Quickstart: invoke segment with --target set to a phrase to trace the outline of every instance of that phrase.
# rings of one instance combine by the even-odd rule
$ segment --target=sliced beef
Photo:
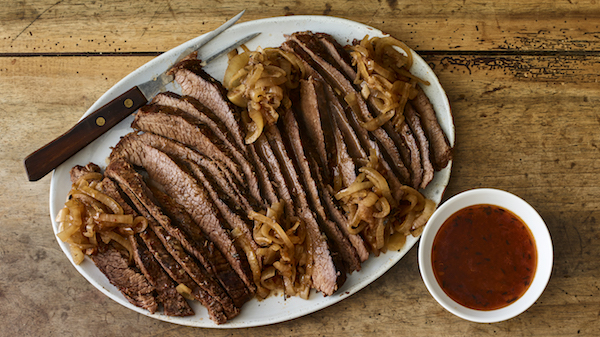
[[[171,278],[168,276],[142,242],[138,235],[132,235],[129,238],[133,248],[135,261],[140,269],[147,279],[155,288],[158,294],[157,299],[163,306],[165,314],[169,316],[190,316],[195,314],[187,302],[175,288],[176,286]]]
[[[248,148],[248,152],[253,161],[255,166],[255,170],[261,186],[261,191],[263,196],[264,206],[270,206],[281,200],[276,191],[276,186],[274,186],[274,182],[270,178],[267,167],[266,162],[260,157],[256,148],[255,144],[249,144],[247,148]]]
[[[169,224],[170,220],[162,211],[158,206],[156,201],[152,193],[142,178],[124,158],[118,158],[111,161],[105,171],[106,175],[117,182],[123,191],[129,198],[136,208],[137,212],[143,215],[147,212],[152,217],[160,223]]]
[[[393,195],[398,201],[402,194],[400,187],[402,184],[396,174],[392,170],[387,158],[383,156],[378,143],[370,139],[368,131],[362,127],[348,106],[344,107],[334,90],[330,85],[323,85],[329,107],[329,111],[334,117],[334,121],[342,134],[349,153],[353,159],[355,166],[362,166],[368,162],[368,153],[371,149],[375,150],[380,159],[384,176],[394,191]],[[310,63],[310,56],[305,60],[301,59],[308,74],[322,82],[324,81],[323,77],[314,69]],[[281,47],[289,52],[295,53],[295,49],[300,53],[305,53],[294,41],[286,41]],[[396,167],[397,171],[399,170],[402,181],[410,182],[410,175],[406,167]]]
[[[105,177],[102,181],[102,187],[101,191],[105,194],[110,197],[114,200],[123,208],[124,214],[131,214],[137,216],[138,214],[126,200],[126,197],[124,197],[116,183],[111,179],[109,177]]]
[[[259,204],[251,203],[245,194],[232,176],[229,170],[223,170],[213,161],[194,150],[180,143],[167,138],[150,133],[144,133],[133,137],[137,138],[142,142],[155,148],[180,161],[188,160],[194,163],[204,170],[211,183],[220,191],[220,196],[225,199],[229,200],[240,208],[247,210],[260,208]]]
[[[334,118],[335,124],[343,138],[348,152],[355,162],[356,166],[361,166],[367,163],[368,151],[374,146],[378,148],[377,144],[371,141],[366,130],[358,125],[356,126],[351,124],[345,112],[343,107],[336,98],[331,87],[325,89],[328,100],[328,105],[329,111]]]
[[[254,209],[249,205],[247,201],[245,203],[240,200],[244,199],[236,195],[229,195],[219,188],[219,184],[215,184],[213,177],[201,167],[194,162],[187,159],[187,155],[183,149],[172,146],[167,153],[181,165],[187,169],[190,174],[194,176],[201,185],[202,185],[222,217],[226,222],[231,230],[236,230],[241,234],[237,239],[247,256],[256,262],[255,252],[258,247],[252,238],[251,227],[247,220],[247,214]]]
[[[357,255],[361,263],[368,258],[369,254],[362,238],[358,235],[350,234],[348,228],[348,220],[337,206],[330,192],[331,186],[342,185],[335,188],[340,188],[348,186],[356,179],[357,163],[362,166],[367,160],[366,155],[352,130],[347,130],[349,140],[354,152],[354,159],[348,152],[348,147],[340,129],[335,114],[331,110],[338,109],[343,117],[340,106],[332,92],[328,97],[327,92],[332,91],[330,87],[324,83],[322,77],[317,73],[312,73],[313,82],[322,82],[321,91],[309,81],[305,84],[308,88],[309,95],[300,97],[301,101],[314,100],[311,102],[294,105],[301,108],[296,110],[299,115],[316,115],[329,116],[329,122],[320,124],[316,123],[309,124],[305,122],[310,118],[305,117],[303,125],[299,126],[299,138],[304,139],[308,138],[301,135],[311,135],[307,129],[311,128],[319,130],[324,133],[331,135],[329,140],[335,148],[334,152],[337,158],[333,160],[335,164],[334,177],[335,183],[327,182],[321,175],[322,170],[314,169],[324,165],[317,163],[316,157],[311,150],[315,148],[313,145],[305,146],[309,143],[305,141],[303,147],[298,148],[296,152],[300,153],[303,148],[308,158],[304,160],[298,160],[300,167],[306,166],[310,168],[319,194],[315,193],[316,197],[321,199],[317,209],[325,207],[326,219],[334,221],[346,239],[340,241],[338,245],[343,247],[348,239],[354,248],[354,252],[345,254],[350,271],[356,268],[355,256]],[[284,132],[288,135],[296,135],[294,122],[286,122],[289,128]],[[327,103],[319,105],[318,101]],[[311,188],[307,188],[310,195]],[[318,112],[312,111],[319,108]]]
[[[360,126],[354,114],[350,113],[346,114],[343,107],[335,97],[333,91],[330,87],[326,87],[326,93],[328,96],[330,104],[330,111],[334,114],[336,123],[348,147],[349,154],[354,158],[356,166],[364,166],[368,161],[368,157],[370,150],[374,150],[378,156],[382,171],[382,175],[386,178],[395,200],[400,200],[403,193],[400,187],[403,185],[399,178],[392,170],[387,158],[383,155],[378,143],[370,139],[367,130]],[[404,179],[411,178],[406,169]]]
[[[98,253],[90,256],[92,260],[97,267],[120,292],[125,296],[128,301],[134,305],[145,309],[152,313],[156,312],[158,305],[154,292],[154,286],[149,283],[145,276],[138,271],[133,267],[129,265],[128,258],[123,256],[119,251],[111,245],[106,245],[100,239]]]
[[[344,49],[342,45],[337,42],[331,35],[324,33],[315,33],[314,35],[322,45],[327,52],[328,53],[325,54],[329,56],[328,61],[339,69],[350,81],[354,81],[356,77],[356,72],[352,66],[352,59],[349,53]]]
[[[158,205],[158,203],[149,187],[145,183],[140,175],[126,162],[121,158],[112,161],[107,168],[106,173],[118,181],[123,191],[127,194],[139,213],[148,219],[150,226],[158,233],[158,225],[154,220],[159,221],[161,231],[168,229],[177,235],[169,235],[169,239],[164,238],[164,243],[176,259],[190,275],[201,287],[222,304],[228,318],[233,318],[240,312],[234,305],[239,307],[249,299],[250,295],[244,287],[238,287],[233,289],[236,291],[231,293],[231,298],[225,294],[221,286],[212,279],[204,269],[199,268],[190,256],[183,252],[182,246],[176,237],[181,235],[187,240],[189,239],[180,233],[175,226],[172,225],[169,217],[164,214]],[[182,249],[169,249],[174,246]]]
[[[430,150],[433,165],[436,170],[440,170],[446,167],[448,163],[452,158],[452,149],[445,134],[441,128],[432,105],[428,98],[420,87],[418,87],[418,94],[410,103],[420,115],[422,126],[430,142]]]
[[[403,142],[405,148],[399,147],[401,153],[409,169],[411,176],[411,181],[406,185],[409,185],[416,189],[420,188],[423,178],[423,168],[421,162],[421,156],[418,144],[411,130],[406,121],[403,120],[396,135],[399,139],[396,141]],[[393,129],[389,122],[382,126],[386,129]]]
[[[151,187],[152,192],[167,216],[171,219],[173,227],[164,227],[168,233],[179,242],[184,249],[196,258],[207,272],[216,277],[229,296],[216,291],[210,291],[219,301],[224,307],[226,312],[235,313],[236,311],[234,302],[238,302],[240,306],[248,296],[248,292],[245,285],[234,270],[231,267],[220,251],[214,244],[208,240],[183,207],[175,202],[171,197],[158,189]],[[228,297],[235,298],[233,303]]]
[[[202,171],[199,166],[192,162],[188,161],[184,161],[182,164],[186,166],[187,168],[201,183],[212,200],[215,206],[219,211],[221,215],[228,223],[231,230],[237,232],[236,241],[243,249],[249,261],[258,261],[256,254],[258,247],[252,236],[252,224],[250,224],[247,216],[249,212],[241,210],[237,213],[231,209],[227,203],[222,200],[207,176]]]
[[[240,114],[237,109],[227,98],[227,93],[225,88],[216,80],[202,69],[201,61],[194,58],[186,58],[174,66],[170,71],[175,76],[175,81],[179,83],[182,89],[183,94],[193,97],[215,114],[225,126],[240,148],[245,148],[244,135],[240,122]],[[272,204],[278,201],[275,189],[268,177],[266,167],[263,161],[258,155],[254,144],[247,145],[247,151],[250,157],[249,159],[256,167],[255,172],[259,181],[262,194],[268,204]]]
[[[284,202],[284,208],[286,217],[291,217],[295,215],[295,212],[293,207],[292,194],[293,193],[288,186],[285,179],[280,165],[274,153],[272,148],[267,139],[263,134],[254,142],[257,153],[265,163],[270,177],[276,190],[280,200]]]
[[[363,262],[367,260],[369,256],[369,252],[363,239],[359,234],[353,234],[349,232],[349,220],[343,213],[343,212],[336,203],[334,199],[334,194],[330,186],[326,186],[318,185],[319,190],[321,193],[323,202],[331,220],[338,224],[339,227],[344,234],[348,239],[354,248],[361,262]]]
[[[231,141],[232,135],[228,135],[227,132],[223,132],[224,126],[220,126],[216,122],[218,118],[211,110],[206,107],[196,99],[190,96],[184,96],[171,92],[162,92],[153,97],[151,103],[170,107],[184,111],[212,129],[216,136],[223,141]],[[238,150],[244,151],[243,147]]]
[[[423,170],[423,177],[419,188],[424,188],[432,181],[434,174],[434,169],[430,159],[429,142],[422,127],[419,115],[410,104],[407,104],[404,111],[405,119],[407,125],[411,127],[412,133],[416,138],[419,151],[421,157],[420,160]]]
[[[88,173],[95,172],[100,173],[101,171],[100,167],[97,165],[93,163],[89,163],[85,166],[77,165],[72,168],[71,167],[70,173],[71,183],[75,183],[83,176]]]
[[[232,159],[233,155],[225,145],[216,138],[210,129],[203,125],[195,123],[195,121],[180,110],[175,109],[168,107],[154,104],[144,106],[137,112],[132,128],[146,132],[157,134],[177,141],[191,147],[200,153],[220,164],[225,169],[229,170],[235,177],[239,184],[244,184],[248,183],[244,174],[237,163]]]
[[[447,140],[442,141],[442,137],[440,137],[440,130],[434,130],[439,128],[439,123],[436,117],[433,108],[428,99],[424,94],[421,88],[419,88],[419,95],[411,104],[416,105],[418,101],[422,111],[427,110],[431,131],[427,132],[422,129],[423,118],[417,112],[416,116],[420,118],[415,120],[415,111],[410,104],[407,104],[404,113],[418,147],[421,159],[423,173],[423,177],[419,188],[425,188],[433,178],[434,171],[432,163],[432,159],[434,156],[429,148],[434,146],[430,144],[428,137],[440,138],[436,141],[442,143],[438,146],[440,149],[440,163],[436,164],[438,170],[446,166],[448,161],[451,156],[449,146]],[[351,66],[352,62],[350,54],[330,35],[322,33],[316,33],[315,35],[325,48],[337,67],[343,72],[350,81],[354,81],[356,77],[356,70]],[[403,157],[406,166],[408,158],[404,152]],[[415,181],[413,178],[413,185],[414,186]],[[408,148],[412,148],[410,144]],[[388,129],[388,133],[391,134]]]
[[[342,187],[350,185],[356,179],[356,166],[353,158],[348,154],[346,145],[338,127],[334,116],[331,112],[331,99],[326,92],[329,88],[320,75],[315,74],[301,84],[302,88],[299,102],[294,105],[301,108],[295,110],[299,120],[301,133],[309,136],[304,138],[305,148],[310,149],[316,149],[316,158],[321,158],[317,167],[329,169],[319,169],[325,185]],[[327,142],[328,146],[322,149],[328,153],[324,159],[319,150],[318,142]],[[332,178],[327,177],[328,171]]]
[[[271,145],[278,160],[281,165],[283,174],[288,185],[292,187],[293,189],[295,211],[297,216],[302,219],[307,229],[308,235],[311,241],[312,255],[314,259],[314,267],[311,275],[314,288],[322,292],[326,295],[331,295],[346,281],[346,271],[340,258],[332,251],[329,243],[324,239],[320,228],[316,218],[309,206],[306,194],[300,180],[292,161],[289,156],[278,128],[274,124],[266,127],[263,133]]]
[[[408,170],[410,174],[410,179],[404,181],[415,188],[420,188],[423,178],[423,166],[421,162],[421,156],[418,144],[412,131],[407,125],[403,125],[400,130],[395,130],[393,126],[388,121],[382,127],[398,150],[404,165]],[[348,52],[341,47],[331,36],[321,33],[313,34],[309,32],[295,34],[297,39],[306,41],[306,45],[310,47],[312,51],[321,57],[336,69],[340,69],[350,83],[352,84],[357,74],[351,64],[351,58]],[[374,111],[377,116],[383,113],[374,102],[375,98],[371,95],[366,101],[370,111]],[[360,86],[354,85],[356,90],[360,90]],[[395,113],[402,113],[399,110]]]
[[[315,180],[323,203],[331,220],[335,222],[350,242],[355,249],[361,262],[367,261],[369,253],[361,236],[357,234],[351,234],[349,231],[349,221],[337,204],[333,197],[333,188],[324,184],[319,176],[318,171],[315,171]],[[356,173],[357,169],[354,160],[349,154],[341,132],[337,125],[338,123],[334,121],[334,135],[336,143],[338,156],[338,165],[342,179],[342,186],[349,186],[356,178]],[[313,159],[309,166],[313,166],[316,164]],[[393,174],[388,169],[388,173]]]
[[[341,179],[342,186],[348,186],[356,180],[357,174],[357,167],[355,162],[348,152],[348,149],[341,131],[338,127],[336,122],[334,120],[334,127],[332,131],[334,135],[334,140],[336,145],[337,163],[338,163],[337,167],[339,171],[339,175]]]
[[[145,168],[152,180],[156,181],[159,185],[164,187],[166,193],[184,207],[204,233],[221,251],[252,293],[256,290],[252,279],[251,271],[245,256],[241,250],[235,243],[229,232],[222,226],[223,220],[216,209],[203,187],[199,185],[195,179],[185,172],[170,158],[166,154],[143,143],[133,138],[125,136],[117,145],[111,154],[111,158],[122,157],[131,163]]]
[[[334,171],[337,165],[337,158],[336,145],[332,131],[333,129],[333,118],[328,110],[328,105],[323,88],[324,83],[311,76],[306,80],[301,80],[300,85],[300,90],[298,115],[304,126],[304,130],[308,136],[310,147],[314,147],[319,159],[321,171],[325,180],[326,184],[333,185],[333,181]]]
[[[183,94],[197,99],[201,103],[217,115],[230,131],[238,143],[243,144],[243,134],[240,128],[240,115],[236,112],[236,108],[226,99],[227,95],[226,89],[215,79],[203,70],[201,61],[194,58],[187,58],[172,67],[170,73],[174,75],[175,81],[180,84]]]
[[[248,191],[249,196],[254,204],[262,200],[260,193],[260,184],[254,169],[254,165],[249,158],[246,146],[241,146],[237,144],[233,136],[216,115],[196,99],[190,96],[186,96],[177,98],[178,94],[168,93],[161,93],[153,98],[153,102],[162,105],[178,109],[190,115],[196,123],[205,125],[219,140],[232,156],[235,161],[241,168],[250,186],[255,188]]]
[[[194,281],[176,260],[165,248],[155,233],[151,229],[147,229],[139,234],[149,250],[167,273],[176,283],[185,285],[191,292],[192,296],[206,307],[210,318],[218,324],[225,323],[228,318],[224,313],[222,305],[211,296]],[[151,227],[159,231],[160,226],[151,220]]]
[[[316,169],[318,166],[312,165],[312,171],[305,153],[305,147],[300,136],[300,130],[295,117],[292,111],[289,109],[282,114],[284,141],[288,153],[293,154],[293,160],[303,183],[310,206],[315,210],[320,227],[334,245],[344,261],[349,272],[360,270],[360,261],[356,251],[348,239],[334,222],[330,220],[322,204],[317,185],[313,176],[317,176]]]
[[[353,114],[358,122],[365,122],[373,118],[365,102],[360,94],[355,89],[350,81],[332,65],[320,56],[324,53],[320,44],[311,36],[304,35],[295,33],[283,44],[283,48],[294,52],[300,57],[312,66],[324,77],[328,84],[338,92],[340,103],[346,98],[354,97],[356,104],[349,104],[350,109],[346,111],[349,114]],[[370,132],[380,145],[384,155],[391,164],[391,168],[401,177],[406,177],[408,172],[401,158],[399,150],[390,137],[382,128],[378,128]]]

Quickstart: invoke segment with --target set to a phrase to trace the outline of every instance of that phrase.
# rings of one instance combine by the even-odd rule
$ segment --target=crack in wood
[[[30,22],[24,29],[20,32],[11,40],[11,44],[20,36],[21,36],[24,31],[26,30],[34,23],[43,15],[51,9],[62,2],[64,0],[59,0],[59,1],[55,3],[47,8]]]

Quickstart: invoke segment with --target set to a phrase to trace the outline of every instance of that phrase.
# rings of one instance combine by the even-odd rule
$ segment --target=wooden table
[[[360,1],[241,1],[236,3],[208,0],[200,2],[99,0],[88,2],[41,0],[37,2],[4,0],[0,14],[0,273],[0,336],[48,335],[205,336],[246,335],[276,336],[299,335],[600,335],[600,326],[600,136],[600,4],[595,0],[528,1],[524,0],[492,1],[441,0],[364,2]],[[103,295],[77,273],[60,249],[53,234],[48,209],[49,175],[36,183],[27,181],[22,162],[25,156],[70,128],[96,99],[119,80],[155,56],[219,25],[243,8],[248,10],[242,21],[285,15],[312,14],[338,16],[371,25],[402,39],[425,58],[440,78],[452,105],[456,130],[455,162],[446,198],[465,190],[480,187],[500,188],[516,194],[531,203],[545,220],[553,238],[555,253],[554,268],[548,287],[536,304],[518,317],[498,324],[479,324],[467,322],[445,311],[428,293],[418,272],[416,247],[382,277],[358,293],[333,306],[292,321],[264,327],[228,331],[192,328],[165,323],[130,311]]]

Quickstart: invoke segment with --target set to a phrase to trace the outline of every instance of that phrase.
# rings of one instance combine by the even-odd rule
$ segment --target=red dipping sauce
[[[479,310],[493,310],[505,307],[518,299],[526,292],[534,277],[537,264],[537,252],[534,238],[528,227],[518,216],[503,208],[494,205],[480,204],[464,208],[451,215],[441,226],[433,241],[432,259],[433,271],[437,281],[446,294],[456,302],[468,308]]]

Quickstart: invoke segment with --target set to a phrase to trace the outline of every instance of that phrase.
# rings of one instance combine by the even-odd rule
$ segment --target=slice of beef
[[[254,143],[247,146],[249,154],[255,166],[255,170],[261,186],[261,191],[263,196],[264,206],[266,207],[274,204],[281,199],[278,195],[276,189],[275,182],[270,178],[266,163],[259,155]]]
[[[140,273],[131,266],[129,266],[128,258],[123,256],[120,252],[111,245],[106,245],[100,239],[98,252],[94,255],[89,256],[97,267],[120,292],[125,296],[128,301],[134,305],[145,309],[152,313],[156,312],[158,308],[154,292],[155,288],[148,281],[144,275]]]
[[[286,217],[291,217],[295,215],[295,212],[293,207],[292,192],[288,186],[285,179],[280,165],[265,135],[261,135],[255,142],[257,153],[265,163],[269,174],[275,188],[276,188],[279,199],[284,202],[284,208]]]
[[[169,316],[190,316],[195,314],[187,302],[175,288],[176,287],[173,281],[165,272],[147,249],[141,240],[138,235],[132,235],[128,238],[132,245],[134,253],[134,258],[139,268],[148,280],[155,288],[158,295],[157,300],[163,304],[164,313]]]
[[[157,134],[177,141],[191,147],[200,153],[215,161],[231,172],[235,176],[238,183],[243,184],[247,182],[244,174],[236,162],[233,161],[231,152],[219,139],[215,137],[211,130],[204,125],[195,123],[195,121],[180,110],[160,105],[153,104],[144,106],[137,112],[132,128],[146,132]]]
[[[348,151],[348,149],[341,131],[334,119],[334,126],[333,130],[334,138],[337,150],[336,152],[337,156],[337,167],[339,171],[339,175],[341,178],[342,186],[348,186],[356,180],[357,174],[357,167],[353,157],[351,157]]]
[[[217,249],[213,243],[208,240],[190,216],[181,205],[177,204],[173,199],[159,189],[150,186],[155,197],[159,202],[166,215],[171,219],[173,227],[164,227],[169,234],[179,242],[183,248],[197,259],[205,270],[212,275],[216,276],[222,286],[231,298],[235,298],[237,302],[243,303],[243,299],[249,295],[245,285],[234,270],[231,267],[221,252]],[[235,313],[236,311],[235,305],[228,296],[215,290],[210,292],[215,296],[224,307],[226,312]]]
[[[266,127],[263,133],[271,145],[278,160],[282,168],[282,172],[288,185],[292,187],[294,192],[294,203],[296,214],[304,223],[307,229],[308,235],[311,241],[312,255],[314,259],[314,267],[311,275],[314,288],[326,295],[331,295],[342,286],[346,279],[346,271],[340,258],[332,251],[329,243],[324,238],[316,218],[309,206],[306,194],[300,180],[292,161],[289,156],[280,133],[276,125],[271,125]]]
[[[349,80],[353,82],[356,77],[356,72],[352,66],[352,59],[350,55],[337,40],[330,35],[325,33],[314,33],[315,36],[319,41],[327,52],[327,55],[329,55],[329,62],[338,68]]]
[[[412,100],[410,102],[419,114],[421,119],[421,123],[424,130],[430,143],[430,150],[433,165],[436,170],[440,170],[446,167],[448,163],[452,158],[452,149],[439,123],[433,106],[424,92],[422,88],[418,87],[418,95]]]
[[[118,261],[118,256],[112,252],[107,250],[114,250],[118,253],[112,246],[103,244],[101,240],[99,243],[99,254],[92,256],[92,259],[101,271],[108,277],[111,282],[121,289],[116,283],[120,284],[124,284],[124,280],[129,279],[130,282],[140,282],[140,284],[148,283],[144,276],[137,271],[133,265],[129,267],[138,275],[132,275],[130,271],[124,271],[123,275],[119,271],[123,265],[129,263],[129,257],[126,258],[122,256],[123,261]],[[105,194],[117,202],[122,208],[125,214],[130,214],[136,217],[138,214],[130,205],[122,194],[115,182],[108,177],[104,177],[101,183],[101,192]],[[121,290],[128,300],[135,305],[139,304],[143,307],[147,309],[152,313],[156,311],[157,304],[153,294],[151,298],[146,296],[140,298],[132,295],[136,293],[141,294],[143,293],[136,288],[125,291]],[[118,277],[118,281],[113,282],[110,277]],[[139,281],[139,276],[145,279]]]
[[[405,146],[399,148],[410,172],[411,178],[409,185],[416,189],[420,188],[423,178],[423,167],[421,161],[421,156],[418,144],[412,131],[406,121],[403,120],[396,135],[398,139],[396,141],[403,144]],[[383,127],[386,129],[395,129],[388,122]]]
[[[245,210],[253,209],[257,209],[261,206],[255,203],[251,204],[246,195],[239,187],[236,183],[229,170],[223,170],[213,161],[190,148],[180,143],[167,138],[150,133],[144,133],[133,137],[137,137],[140,141],[157,149],[180,161],[188,160],[200,166],[206,173],[210,180],[220,192],[220,196],[225,199],[230,200],[239,207]]]
[[[151,230],[147,230],[139,235],[145,240],[149,239],[153,240],[152,234],[155,234],[168,252],[198,285],[202,286],[214,299],[221,303],[226,315],[230,319],[238,315],[241,306],[250,299],[250,295],[244,288],[239,289],[242,293],[232,295],[233,303],[225,292],[207,273],[195,260],[192,256],[187,253],[176,238],[168,234],[164,228],[155,223],[150,223]]]
[[[429,146],[430,146],[429,142],[421,125],[420,117],[411,104],[407,104],[404,111],[406,124],[411,127],[412,133],[416,138],[421,158],[420,159],[423,170],[423,177],[419,188],[424,188],[432,181],[434,174],[434,169],[430,159]]]
[[[183,94],[193,97],[215,114],[224,125],[240,148],[244,148],[246,145],[244,139],[244,133],[241,126],[239,109],[232,104],[227,98],[227,91],[220,83],[202,69],[201,61],[194,58],[186,58],[174,66],[170,72],[175,76],[175,81],[179,83],[182,89]],[[263,197],[268,202],[267,206],[278,201],[274,186],[268,176],[266,166],[262,159],[258,155],[254,144],[247,145],[247,151],[250,157],[249,159],[256,167],[255,172],[259,181]]]
[[[131,214],[137,216],[138,214],[126,200],[128,198],[124,197],[116,183],[108,177],[104,177],[102,181],[102,187],[101,191],[105,194],[110,197],[118,203],[123,208],[124,214]]]
[[[180,84],[183,94],[193,97],[213,112],[225,125],[232,135],[240,145],[244,144],[244,138],[240,126],[240,114],[236,112],[236,108],[226,99],[227,95],[226,89],[215,79],[203,70],[201,61],[194,58],[186,58],[172,67],[170,73],[174,75],[175,81]]]
[[[198,122],[206,125],[213,133],[217,137],[225,144],[230,147],[234,147],[238,151],[245,155],[247,151],[246,146],[238,141],[221,120],[221,119],[194,97],[190,96],[183,96],[170,92],[166,92],[164,93],[159,93],[153,98],[152,103],[171,107],[183,111],[198,120]]]
[[[348,239],[333,221],[331,221],[322,204],[317,185],[314,178],[317,174],[315,171],[318,166],[312,164],[312,171],[305,153],[305,147],[301,139],[299,126],[291,109],[287,109],[282,115],[283,134],[286,136],[282,137],[288,153],[293,154],[293,159],[290,158],[298,169],[298,175],[301,177],[308,201],[313,210],[315,210],[320,227],[334,245],[340,256],[345,261],[346,269],[350,272],[360,269],[360,261],[356,251]]]
[[[188,114],[195,119],[195,122],[205,125],[211,130],[213,135],[218,138],[223,145],[233,157],[235,161],[241,168],[250,186],[256,186],[254,190],[247,191],[249,196],[254,204],[262,200],[259,189],[260,185],[252,163],[249,157],[246,146],[242,146],[238,145],[232,135],[216,115],[196,99],[190,96],[178,97],[178,95],[171,93],[160,93],[152,99],[154,103],[178,109]]]
[[[372,142],[369,138],[367,131],[363,128],[358,128],[355,132],[355,126],[351,124],[342,106],[335,96],[332,89],[329,87],[325,89],[328,100],[328,107],[330,112],[334,118],[336,126],[343,138],[347,149],[351,157],[354,159],[356,166],[361,166],[367,163],[368,152],[372,147],[372,145],[378,147],[375,142]]]
[[[106,171],[108,175],[116,179],[139,213],[149,221],[150,226],[154,226],[153,230],[158,231],[155,226],[158,226],[154,220],[161,224],[161,229],[168,228],[172,232],[180,234],[178,230],[172,225],[170,220],[162,211],[158,206],[158,203],[152,192],[147,186],[140,175],[126,162],[122,158],[118,158],[110,163]],[[247,301],[250,296],[245,287],[241,287],[234,288],[235,292],[232,292],[231,297],[227,296],[219,284],[215,281],[202,269],[198,268],[192,258],[184,252],[182,247],[175,236],[169,235],[169,240],[165,239],[165,244],[169,249],[175,245],[182,248],[174,252],[170,250],[173,255],[194,280],[205,290],[218,301],[221,303],[228,318],[234,318],[239,312],[238,307]]]
[[[229,232],[222,226],[223,220],[204,189],[190,175],[185,172],[171,159],[164,153],[145,144],[133,138],[125,136],[115,147],[110,158],[122,157],[131,163],[145,168],[152,180],[156,181],[159,185],[164,187],[166,193],[184,207],[204,233],[221,251],[252,293],[256,290],[252,280],[252,276],[248,262],[238,246],[234,242]]]
[[[322,47],[314,37],[295,33],[284,43],[283,48],[294,52],[301,58],[306,61],[318,71],[332,87],[339,93],[339,99],[341,103],[345,98],[352,97],[356,100],[356,106],[350,104],[347,113],[354,114],[358,122],[365,122],[373,118],[367,106],[360,93],[357,92],[350,81],[338,70],[320,56],[323,52]],[[399,150],[390,137],[381,127],[369,132],[371,133],[380,145],[385,155],[391,164],[391,168],[402,177],[406,175],[407,171],[403,161],[402,161]]]
[[[95,172],[100,173],[101,171],[100,167],[97,165],[93,163],[89,163],[85,166],[77,165],[70,169],[70,178],[72,183],[75,183],[84,175],[91,172]]]
[[[337,165],[337,160],[336,144],[333,135],[332,117],[328,110],[328,105],[325,94],[323,90],[323,82],[311,76],[306,80],[301,80],[300,85],[300,95],[298,99],[300,104],[298,111],[299,118],[304,126],[304,130],[308,136],[310,147],[314,147],[319,159],[321,171],[326,184],[333,185],[334,170]]]
[[[210,318],[218,324],[226,323],[228,317],[224,314],[223,307],[219,302],[196,283],[186,272],[178,262],[167,250],[158,237],[152,230],[164,231],[156,222],[150,221],[151,230],[147,229],[139,234],[149,250],[167,273],[176,283],[184,285],[191,290],[191,295],[206,307]]]

